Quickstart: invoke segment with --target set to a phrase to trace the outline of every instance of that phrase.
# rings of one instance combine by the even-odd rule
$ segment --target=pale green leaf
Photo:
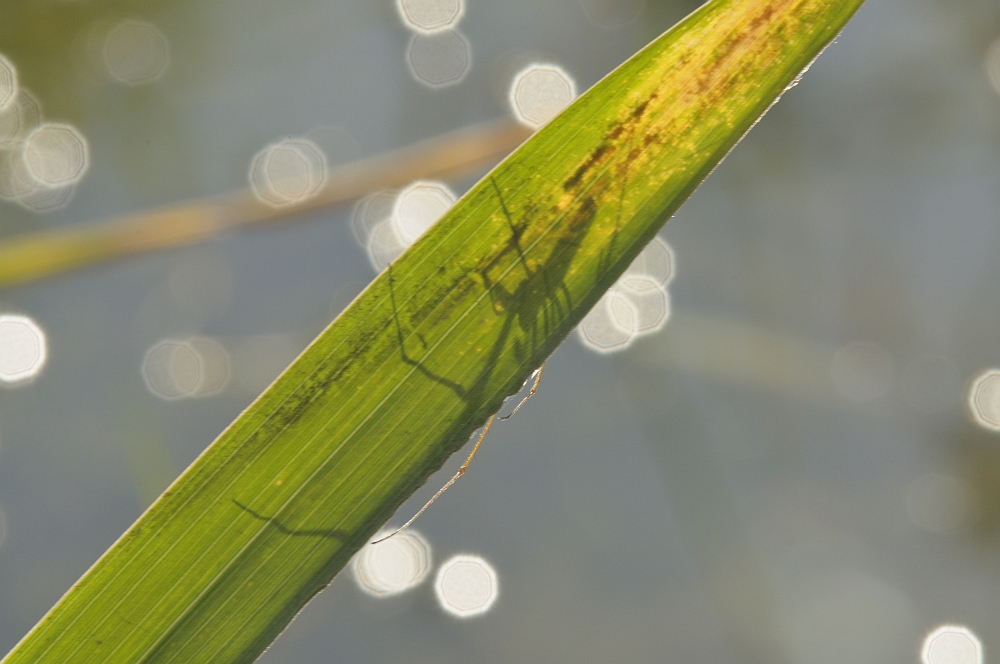
[[[713,0],[621,66],[536,134],[473,189],[446,216],[365,290],[272,386],[236,420],[94,566],[8,656],[5,662],[213,662],[251,662],[393,512],[501,403],[559,345],[668,218],[759,117],[841,29],[863,0]]]

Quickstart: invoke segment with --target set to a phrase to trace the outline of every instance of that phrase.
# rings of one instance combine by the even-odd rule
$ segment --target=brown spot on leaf
[[[588,159],[575,171],[571,177],[567,179],[563,186],[564,190],[568,190],[577,186],[580,182],[585,174],[607,153],[611,150],[614,150],[612,146],[606,143],[602,143],[593,151]]]

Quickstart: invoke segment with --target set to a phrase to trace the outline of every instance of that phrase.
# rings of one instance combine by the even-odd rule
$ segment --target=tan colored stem
[[[83,225],[17,236],[0,242],[0,287],[31,281],[138,253],[169,249],[205,241],[232,229],[284,220],[301,214],[350,201],[376,189],[403,186],[419,178],[453,179],[491,165],[508,154],[530,135],[530,131],[510,120],[501,120],[466,128],[427,140],[397,151],[330,169],[325,187],[313,198],[293,206],[274,208],[259,202],[249,189],[222,196],[191,201],[165,208]]]

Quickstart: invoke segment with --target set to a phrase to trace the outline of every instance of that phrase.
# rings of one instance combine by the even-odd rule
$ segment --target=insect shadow
[[[502,323],[478,374],[465,387],[433,372],[408,354],[404,346],[405,335],[400,320],[390,268],[389,286],[398,343],[403,361],[415,367],[425,376],[453,391],[464,402],[464,407],[444,436],[454,451],[468,439],[470,424],[488,419],[487,429],[493,421],[491,414],[501,404],[487,394],[504,354],[513,350],[515,358],[532,367],[540,366],[559,340],[551,336],[561,328],[571,329],[566,325],[574,309],[573,297],[565,282],[567,272],[581,246],[581,242],[596,218],[597,206],[592,197],[585,197],[551,232],[556,235],[548,242],[549,252],[541,261],[530,261],[522,242],[533,206],[529,205],[519,221],[513,219],[494,176],[489,176],[510,232],[507,241],[489,258],[482,261],[466,278],[478,275],[494,309],[502,318]],[[509,257],[513,254],[522,276],[515,286],[509,288],[503,281],[512,268]],[[401,489],[386,516],[390,516],[410,493]],[[431,467],[440,468],[449,453],[442,451]],[[459,473],[464,472],[472,455]],[[494,279],[491,275],[498,272],[500,276]],[[444,488],[452,485],[457,475]]]
[[[311,537],[331,539],[344,543],[356,540],[357,536],[347,531],[336,529],[297,529],[289,528],[276,517],[268,517],[258,512],[234,499],[232,501],[237,507],[257,520],[263,521],[280,533],[295,537]]]

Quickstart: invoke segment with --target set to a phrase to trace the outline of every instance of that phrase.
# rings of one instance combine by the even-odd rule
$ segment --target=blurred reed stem
[[[468,127],[383,155],[332,168],[328,171],[326,184],[317,195],[304,202],[276,209],[261,202],[247,189],[220,196],[185,202],[168,207],[101,221],[22,235],[0,241],[0,288],[32,281],[139,253],[180,247],[212,239],[228,231],[286,220],[303,214],[350,201],[380,188],[400,187],[420,178],[454,179],[491,166],[511,152],[532,133],[512,120],[506,119]]]

